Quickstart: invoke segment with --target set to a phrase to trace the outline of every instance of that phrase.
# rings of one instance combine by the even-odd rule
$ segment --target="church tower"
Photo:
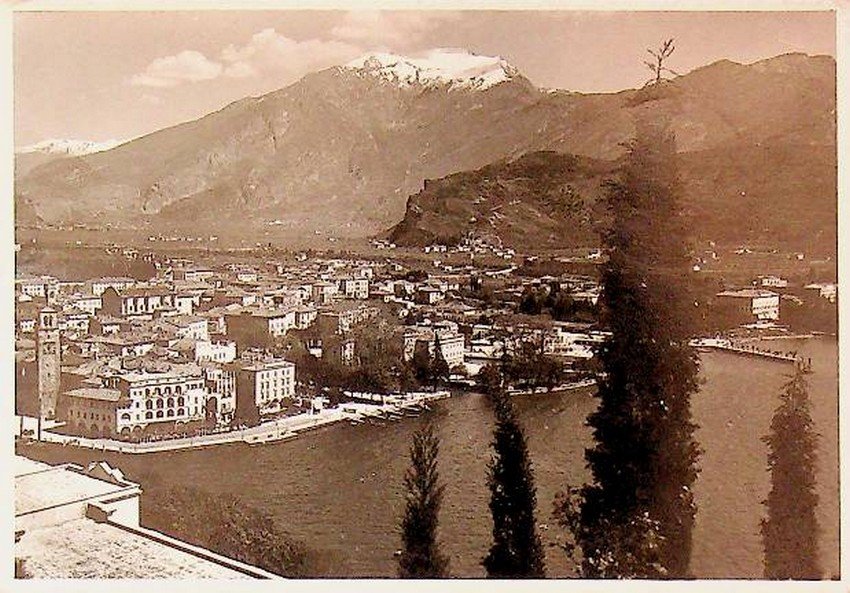
[[[60,388],[60,348],[59,331],[56,310],[46,307],[40,311],[36,339],[36,352],[38,376],[38,399],[41,418],[54,419]]]

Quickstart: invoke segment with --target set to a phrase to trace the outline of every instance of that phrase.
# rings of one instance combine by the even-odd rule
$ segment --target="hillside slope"
[[[388,68],[378,58],[310,74],[289,87],[255,98],[245,98],[198,120],[175,126],[95,154],[67,157],[38,166],[16,178],[16,221],[20,224],[108,223],[125,229],[194,231],[199,228],[254,237],[261,228],[281,236],[316,232],[346,236],[369,236],[403,219],[408,196],[421,190],[424,180],[477,169],[501,159],[513,160],[526,153],[547,150],[597,159],[615,159],[632,134],[635,114],[656,114],[670,119],[686,162],[689,154],[714,154],[716,158],[694,164],[694,171],[703,166],[698,190],[710,203],[718,195],[732,195],[737,180],[712,165],[727,167],[730,153],[756,162],[732,164],[740,175],[759,174],[759,149],[788,151],[783,175],[798,182],[795,190],[819,204],[830,183],[811,177],[794,151],[805,146],[824,159],[818,170],[835,166],[835,64],[833,59],[792,54],[748,65],[719,62],[676,79],[654,94],[648,90],[592,95],[538,90],[514,68],[498,60],[483,60],[489,70],[468,75],[461,83],[407,68],[407,62]]]

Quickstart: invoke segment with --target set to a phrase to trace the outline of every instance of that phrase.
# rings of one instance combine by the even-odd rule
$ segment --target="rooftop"
[[[16,456],[15,465],[15,513],[16,517],[46,509],[70,504],[126,490],[127,486],[118,485],[84,475],[81,470],[75,470],[69,465],[52,466]]]
[[[121,397],[121,392],[118,390],[102,388],[86,388],[85,387],[75,389],[65,392],[65,396],[103,401],[118,401]]]
[[[748,288],[736,290],[729,290],[718,293],[717,296],[724,297],[751,298],[762,297],[778,296],[777,293],[768,290]]]

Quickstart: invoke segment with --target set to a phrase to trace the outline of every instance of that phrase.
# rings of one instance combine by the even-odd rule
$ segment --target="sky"
[[[181,12],[16,12],[13,17],[14,143],[19,148],[51,137],[98,141],[128,139],[202,116],[246,96],[255,96],[290,85],[307,73],[342,64],[374,50],[411,54],[438,47],[464,48],[481,55],[498,55],[508,60],[537,86],[585,92],[610,92],[643,85],[649,74],[642,60],[666,38],[675,37],[676,49],[668,65],[680,74],[724,58],[745,64],[788,52],[835,55],[835,20],[832,12],[588,12],[566,11],[250,11],[198,10]]]

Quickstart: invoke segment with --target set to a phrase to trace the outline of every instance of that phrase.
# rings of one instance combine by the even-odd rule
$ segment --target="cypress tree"
[[[699,449],[693,438],[695,429],[690,410],[690,395],[697,390],[698,359],[689,342],[693,334],[694,300],[689,293],[688,276],[690,271],[686,227],[678,207],[679,185],[676,170],[675,140],[662,124],[638,121],[637,137],[630,143],[617,181],[607,182],[607,194],[612,226],[604,235],[608,258],[602,269],[602,323],[612,334],[599,348],[598,409],[588,418],[596,444],[585,453],[594,481],[562,498],[555,514],[572,531],[576,545],[581,549],[581,572],[587,577],[687,577],[695,512],[692,487],[696,479]]]
[[[771,476],[772,487],[766,500],[767,518],[762,520],[761,530],[765,554],[765,577],[769,579],[820,579],[823,573],[819,560],[818,537],[818,524],[815,514],[818,498],[815,490],[816,436],[811,418],[808,391],[802,368],[798,365],[794,374],[784,387],[779,406],[774,413],[769,434],[763,439],[769,445],[768,466]]]
[[[450,375],[450,370],[447,362],[443,354],[441,341],[438,332],[435,331],[435,336],[433,362],[431,367],[432,379],[435,388],[443,381],[447,381]]]
[[[437,463],[439,448],[439,441],[429,423],[414,434],[410,450],[411,465],[404,478],[406,494],[406,508],[401,524],[403,548],[399,560],[398,573],[401,578],[440,578],[448,575],[448,560],[440,551],[437,539],[438,516],[444,488],[439,482]]]
[[[491,494],[490,507],[493,523],[493,541],[488,554],[482,562],[490,578],[545,578],[544,553],[535,525],[536,492],[531,464],[529,459],[525,435],[508,396],[499,390],[492,395],[496,419],[493,444],[495,454],[488,467],[488,484]]]

